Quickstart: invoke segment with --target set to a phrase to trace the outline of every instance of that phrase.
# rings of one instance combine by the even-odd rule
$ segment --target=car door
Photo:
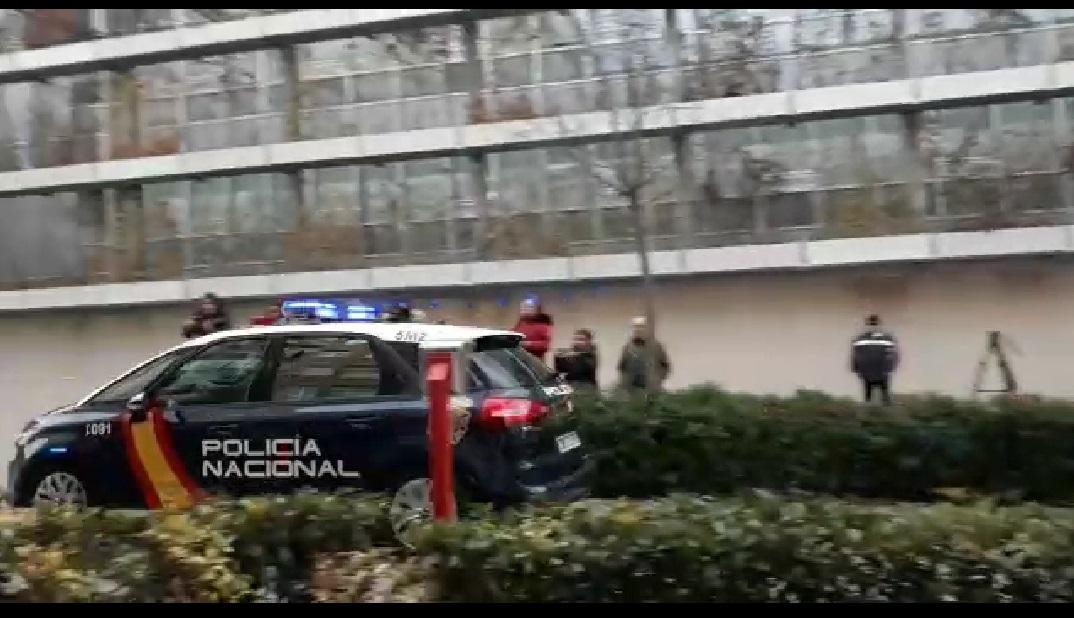
[[[175,453],[189,476],[200,489],[215,493],[240,495],[273,491],[280,480],[276,473],[281,471],[275,461],[285,454],[279,446],[281,440],[293,440],[295,430],[288,415],[268,404],[271,373],[267,337],[240,337],[216,342],[200,350],[174,368],[154,389],[152,399],[160,404]]]
[[[327,490],[339,488],[381,489],[396,470],[398,460],[408,452],[394,421],[401,416],[425,416],[415,372],[392,350],[374,338],[364,335],[341,333],[337,334],[293,335],[282,337],[278,366],[272,385],[273,406],[288,406],[296,424],[304,463],[316,466],[316,474],[310,485]]]
[[[143,493],[132,473],[129,451],[130,443],[124,439],[123,420],[130,399],[145,392],[152,384],[156,382],[173,366],[192,351],[188,349],[178,348],[164,353],[146,361],[97,391],[77,408],[71,410],[68,414],[77,414],[87,420],[82,439],[72,455],[76,458],[79,469],[84,470],[93,485],[100,488],[98,499],[101,506],[141,506],[145,502]]]

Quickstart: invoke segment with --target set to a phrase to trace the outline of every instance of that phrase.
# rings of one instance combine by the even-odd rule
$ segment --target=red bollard
[[[450,408],[452,355],[448,352],[429,352],[427,356],[427,390],[429,398],[428,434],[429,442],[428,446],[431,486],[430,490],[433,510],[433,518],[437,521],[454,521],[456,517],[456,504],[454,492],[453,452],[452,439],[452,420]]]

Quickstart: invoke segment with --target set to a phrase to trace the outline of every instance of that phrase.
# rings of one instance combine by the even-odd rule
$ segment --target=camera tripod
[[[1000,393],[1013,396],[1017,391],[1018,385],[1003,346],[1004,342],[1017,353],[1018,349],[1014,342],[1002,335],[1000,331],[990,331],[987,336],[986,350],[978,364],[975,374],[973,390],[974,399],[981,393]],[[982,389],[982,382],[989,360],[994,356],[1003,382],[1003,387],[999,389]]]

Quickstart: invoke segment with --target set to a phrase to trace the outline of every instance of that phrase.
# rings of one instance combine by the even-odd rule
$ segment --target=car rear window
[[[498,389],[507,389],[551,384],[556,381],[556,374],[535,357],[519,346],[486,349],[474,352],[471,357],[469,376],[470,386]]]

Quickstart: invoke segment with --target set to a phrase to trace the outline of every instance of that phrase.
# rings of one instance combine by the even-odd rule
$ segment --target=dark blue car
[[[149,360],[71,406],[55,410],[32,420],[16,438],[16,455],[8,470],[10,499],[18,507],[43,502],[126,508],[184,507],[205,494],[247,495],[304,489],[389,491],[393,494],[392,520],[398,531],[428,514],[427,405],[422,376],[426,351],[451,350],[454,359],[452,408],[458,493],[472,500],[502,506],[536,499],[560,501],[584,497],[590,466],[579,437],[572,431],[553,436],[541,428],[548,417],[571,413],[571,388],[521,347],[519,334],[465,327],[416,324],[341,323],[316,325],[262,327],[228,331],[188,341]]]

